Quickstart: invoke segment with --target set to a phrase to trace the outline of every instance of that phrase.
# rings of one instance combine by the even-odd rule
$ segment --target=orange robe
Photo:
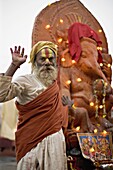
[[[52,85],[43,92],[35,99],[24,105],[20,105],[20,104],[16,102],[17,109],[19,110],[19,120],[16,135],[16,150],[17,162],[28,152],[46,137],[49,135],[50,135],[59,131],[62,127],[66,128],[68,123],[68,116],[67,107],[63,107],[61,100],[61,97],[59,92],[59,88],[56,81]]]

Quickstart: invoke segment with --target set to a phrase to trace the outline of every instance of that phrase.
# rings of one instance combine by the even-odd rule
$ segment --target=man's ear
[[[34,64],[36,60],[38,54],[35,54],[34,58],[34,62],[33,60]]]

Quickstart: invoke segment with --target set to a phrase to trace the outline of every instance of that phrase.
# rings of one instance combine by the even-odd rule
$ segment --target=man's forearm
[[[8,69],[5,73],[5,76],[11,76],[12,77],[16,71],[19,67],[20,66],[18,66],[12,62]]]

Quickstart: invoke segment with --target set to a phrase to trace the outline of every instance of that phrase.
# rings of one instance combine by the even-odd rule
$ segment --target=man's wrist
[[[10,64],[17,68],[19,68],[21,67],[13,62]]]
[[[5,76],[13,76],[16,71],[20,66],[15,64],[16,63],[12,62],[9,67],[7,71],[5,72]]]

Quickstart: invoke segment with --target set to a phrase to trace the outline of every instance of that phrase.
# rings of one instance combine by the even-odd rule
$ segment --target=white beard
[[[34,66],[33,68],[33,72],[37,78],[38,79],[47,87],[53,83],[57,78],[57,73],[58,75],[57,71],[57,68],[56,68],[52,66],[47,66],[49,67],[43,66],[39,68],[37,67],[39,66]]]

